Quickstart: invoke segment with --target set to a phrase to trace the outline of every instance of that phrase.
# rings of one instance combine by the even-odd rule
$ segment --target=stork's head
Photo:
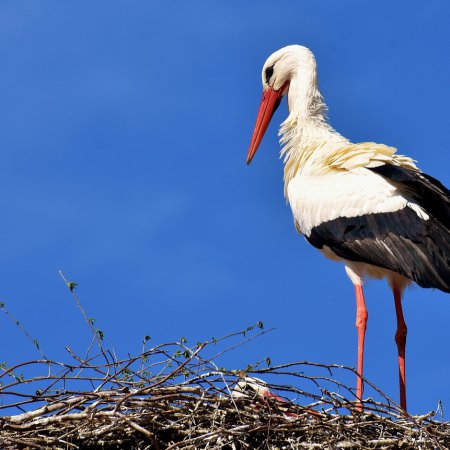
[[[297,45],[292,45],[283,48],[273,53],[266,61],[262,70],[262,75],[263,93],[254,128],[247,156],[247,163],[249,165],[255,154],[273,115],[280,104],[283,96],[287,94],[289,90],[291,80],[304,72],[306,74],[315,73],[316,64],[315,59],[311,51],[305,47]]]

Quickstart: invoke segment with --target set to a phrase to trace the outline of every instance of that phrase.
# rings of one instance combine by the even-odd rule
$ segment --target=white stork
[[[426,288],[436,288],[450,293],[450,191],[434,178],[421,172],[410,158],[396,154],[396,149],[382,144],[367,142],[354,144],[334,130],[327,122],[325,102],[318,88],[315,57],[310,50],[302,46],[292,45],[278,50],[267,59],[262,70],[263,93],[247,157],[247,165],[252,161],[273,114],[286,94],[290,114],[280,127],[284,171],[285,195],[291,207],[296,228],[314,246],[330,259],[344,262],[346,271],[355,288],[356,300],[356,325],[358,334],[357,379],[356,397],[361,409],[364,343],[368,315],[363,294],[363,280],[365,276],[379,279],[386,278],[393,292],[397,322],[395,338],[398,350],[398,358],[401,407],[406,411],[405,349],[407,329],[402,310],[402,295],[406,286],[412,282]]]

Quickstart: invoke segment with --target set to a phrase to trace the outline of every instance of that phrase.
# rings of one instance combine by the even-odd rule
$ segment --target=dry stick
[[[124,415],[117,412],[114,414],[119,417],[123,420],[127,422],[131,427],[145,436],[149,439],[153,446],[156,450],[160,450],[162,448],[159,442],[156,438],[154,434],[139,425]]]
[[[32,443],[28,441],[30,440],[20,439],[15,439],[15,443],[23,444],[27,449],[29,448],[33,448],[47,450],[48,447],[44,447],[36,443]]]
[[[47,405],[41,408],[22,414],[14,416],[5,417],[4,419],[9,421],[12,423],[19,423],[23,422],[27,420],[33,419],[41,415],[66,407],[71,404],[79,402],[81,399],[76,397],[62,402],[55,403],[51,405]]]
[[[259,337],[275,330],[276,328],[274,327],[267,330],[262,331],[253,336],[247,338],[243,341],[232,346],[222,351],[217,353],[217,354],[210,358],[210,361],[216,359],[224,354],[249,342]],[[208,345],[211,341],[207,341]]]
[[[178,367],[162,379],[154,383],[154,384],[147,388],[142,389],[138,392],[142,393],[146,391],[149,391],[159,385],[160,385],[166,381],[181,370],[190,361],[205,347],[202,345],[184,362]],[[131,397],[135,393],[130,393],[121,400],[116,406],[115,411],[118,411],[120,407],[127,399]]]

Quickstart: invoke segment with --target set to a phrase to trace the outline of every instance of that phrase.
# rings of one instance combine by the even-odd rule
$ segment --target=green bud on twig
[[[67,282],[67,285],[70,291],[72,292],[77,288],[78,284],[79,283],[74,282],[70,281],[72,282]]]

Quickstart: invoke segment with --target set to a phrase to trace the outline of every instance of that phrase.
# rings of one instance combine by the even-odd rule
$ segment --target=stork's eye
[[[274,65],[273,65],[269,67],[265,70],[266,83],[269,83],[269,81],[272,75],[273,75],[274,69]]]

